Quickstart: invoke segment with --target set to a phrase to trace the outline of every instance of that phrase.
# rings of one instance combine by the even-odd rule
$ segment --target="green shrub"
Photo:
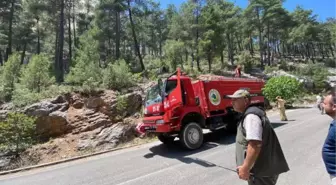
[[[13,104],[17,107],[24,107],[24,106],[38,102],[44,99],[58,97],[56,96],[60,95],[77,90],[75,87],[70,86],[56,85],[52,85],[45,90],[40,92],[41,93],[33,92],[24,86],[16,83],[15,88],[12,100]]]
[[[88,78],[85,82],[84,82],[82,86],[82,90],[86,93],[89,93],[97,91],[100,87],[100,81],[96,81],[93,77]]]
[[[280,96],[283,98],[288,101],[295,97],[299,96],[302,91],[302,87],[301,83],[294,78],[286,76],[280,76],[278,77],[274,77],[268,80],[263,89],[263,93],[266,98],[270,101],[275,101],[276,96]]]
[[[30,117],[24,114],[20,113],[9,113],[5,121],[1,122],[0,123],[0,142],[2,145],[2,150],[9,150],[15,152],[17,155],[22,151],[29,147],[36,142],[35,133],[35,129],[36,127],[35,122],[36,118]]]
[[[43,99],[43,98],[40,93],[34,92],[33,92],[24,86],[19,84],[16,84],[15,86],[15,90],[13,91],[13,95],[12,100],[13,104],[17,107],[21,107],[38,102],[39,100]]]
[[[275,66],[265,66],[264,74],[265,72],[267,74],[272,72],[275,71],[279,70],[279,68]]]
[[[323,59],[325,60],[323,61],[326,66],[328,67],[335,68],[336,66],[335,62],[335,58],[325,58],[327,59]]]
[[[238,63],[242,65],[243,65],[243,69],[245,73],[250,73],[253,67],[256,65],[254,59],[253,59],[248,51],[244,51],[239,55],[238,56]]]
[[[185,45],[183,42],[179,41],[171,40],[167,40],[167,41],[164,47],[164,50],[166,54],[167,60],[169,63],[170,68],[172,71],[176,70],[177,67],[182,65],[185,52]],[[167,62],[166,64],[168,64]]]
[[[0,89],[0,100],[9,101],[12,99],[13,92],[15,87],[14,87],[17,82],[19,81],[21,66],[20,54],[18,53],[14,53],[9,57],[8,61],[4,64],[2,72]]]
[[[39,93],[42,91],[47,89],[51,84],[55,83],[55,79],[49,72],[50,66],[51,68],[51,63],[46,55],[42,54],[38,55],[33,55],[30,61],[25,68],[24,67],[21,73],[20,83],[30,90],[30,91]]]
[[[280,70],[289,71],[289,67],[288,63],[284,60],[281,60],[279,66],[279,68]]]
[[[121,113],[122,112],[124,112],[127,107],[127,100],[126,98],[122,96],[119,96],[117,97],[116,110]]]
[[[118,61],[114,64],[110,63],[106,69],[104,69],[103,74],[103,84],[105,88],[116,90],[120,90],[124,88],[132,87],[134,85],[134,81],[132,73],[131,74],[130,69],[126,62],[123,60],[119,60],[121,61]]]
[[[95,37],[100,33],[99,29],[94,27],[88,31],[80,37],[80,47],[76,52],[76,57],[74,61],[74,67],[71,68],[70,73],[66,76],[65,81],[68,83],[78,85],[89,84],[93,82],[85,82],[89,79],[94,82],[101,83],[101,69],[99,66],[100,59],[99,52],[99,42]]]
[[[306,67],[300,68],[297,69],[296,74],[300,76],[306,76],[310,78],[314,81],[316,91],[320,91],[324,89],[325,87],[325,82],[327,79],[329,72],[323,64],[315,64],[310,62]]]

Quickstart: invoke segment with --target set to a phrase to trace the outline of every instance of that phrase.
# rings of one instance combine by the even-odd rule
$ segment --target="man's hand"
[[[243,180],[249,180],[250,175],[250,171],[249,168],[243,165],[244,166],[241,166],[237,167],[239,178]]]

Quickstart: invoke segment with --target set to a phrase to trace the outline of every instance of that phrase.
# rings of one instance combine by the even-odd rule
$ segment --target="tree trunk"
[[[142,58],[140,51],[140,50],[137,39],[135,31],[135,28],[134,23],[132,17],[131,5],[130,2],[132,0],[127,0],[128,6],[129,17],[131,25],[132,33],[133,38],[136,51],[138,56],[142,71],[146,70],[145,69],[145,68]]]
[[[10,13],[9,19],[8,36],[8,43],[7,50],[6,59],[4,60],[8,60],[8,58],[12,53],[12,28],[14,17],[14,12],[15,0],[11,0],[11,4]]]
[[[323,55],[323,60],[326,55],[327,58],[331,57],[329,55],[329,52],[327,48],[326,49],[324,44],[320,44],[321,47],[323,52],[325,55],[324,57]]]
[[[333,58],[335,57],[334,52],[334,48],[333,50],[332,45],[329,45],[330,51]]]
[[[159,55],[161,59],[162,56],[162,40],[160,40],[159,45]]]
[[[27,42],[25,42],[24,45],[23,50],[21,56],[21,65],[24,64],[25,53],[26,53]]]
[[[267,26],[267,58],[268,66],[272,65],[271,64],[271,58],[270,54],[271,56],[270,47],[271,42],[270,37],[270,24],[268,21]]]
[[[253,58],[254,55],[254,51],[253,44],[253,40],[251,35],[252,33],[249,35],[250,43],[249,41],[250,45],[250,53]]]
[[[211,62],[212,64],[211,50],[211,48],[208,52],[207,59],[208,59],[208,63],[209,73],[210,73],[212,69],[211,66],[212,68]]]
[[[314,43],[311,43],[312,53],[312,59],[314,60],[316,57],[316,55]],[[309,46],[309,45],[308,44],[308,46]]]
[[[224,69],[224,55],[223,51],[220,52],[221,62],[221,69]]]
[[[233,52],[231,38],[229,33],[226,34],[228,46],[228,60],[230,61],[231,65],[234,65],[234,61]]]
[[[61,4],[60,8],[61,12],[60,13],[59,30],[59,39],[58,50],[56,74],[56,80],[58,83],[62,83],[64,80],[64,72],[63,59],[63,55],[64,37],[64,0],[61,0]]]
[[[72,40],[71,25],[71,18],[70,14],[71,15],[69,11],[68,22],[68,35],[69,39],[68,37],[69,41],[68,39],[69,44],[68,42],[69,48],[69,52],[68,63],[67,67],[68,69],[66,70],[70,70],[69,69],[71,65],[72,59]]]
[[[323,59],[325,59],[325,56],[323,48],[323,44],[319,44],[319,48],[321,49],[319,49],[321,53]],[[328,52],[326,52],[326,55],[328,55]],[[329,57],[328,56],[328,58],[329,58]]]
[[[201,71],[200,64],[199,49],[198,45],[199,43],[199,31],[198,27],[199,21],[199,8],[197,4],[196,10],[196,17],[195,21],[196,29],[195,46],[196,50],[196,60],[198,71]],[[197,3],[197,0],[195,2]]]
[[[116,36],[116,43],[115,47],[116,53],[115,52],[116,56],[115,54],[117,61],[120,57],[120,38],[121,40],[120,35],[120,24],[121,26],[120,19],[120,12],[118,11],[114,12],[116,13],[116,24],[115,28]]]
[[[262,68],[264,66],[263,55],[263,47],[262,34],[262,30],[261,26],[262,26],[261,24],[259,12],[259,8],[257,6],[256,10],[257,18],[259,24],[258,25],[259,38],[259,42],[260,58],[260,62]]]
[[[2,55],[2,51],[0,49],[0,66],[3,66],[3,60]]]
[[[37,32],[37,41],[38,39],[37,44],[37,54],[40,54],[41,49],[40,38],[40,30],[39,21],[39,17],[36,18]]]
[[[141,52],[142,56],[145,56],[146,54],[146,46],[144,42],[142,42],[141,47]]]
[[[185,62],[187,65],[188,61],[188,52],[189,51],[185,50]]]
[[[242,48],[241,43],[236,33],[236,38],[239,51],[242,51]]]
[[[74,38],[73,36],[74,40],[74,45],[77,49],[78,48],[78,44],[76,34],[76,24],[75,26],[76,19],[75,6],[75,2],[73,1],[72,7],[73,11],[72,14],[73,12],[73,17],[72,22],[73,26],[73,30]]]
[[[193,71],[195,56],[194,58],[194,53],[192,50],[191,55],[191,68]],[[192,48],[192,47],[191,46],[191,48]]]
[[[55,29],[56,29],[55,33],[56,31],[55,38],[55,55],[54,59],[55,61],[54,65],[55,71],[55,77],[57,77],[58,69],[58,61],[59,57],[58,59],[59,47],[59,29],[57,25]]]
[[[311,57],[309,44],[307,42],[305,46],[307,58],[310,58]],[[303,49],[304,49],[304,48],[303,47]]]
[[[285,41],[279,44],[281,44],[281,51],[279,53],[281,58],[282,57],[286,57],[287,54]]]
[[[303,44],[300,45],[301,47],[298,46],[298,50],[302,57],[302,59],[305,59],[305,55],[304,51],[303,47],[304,48]]]

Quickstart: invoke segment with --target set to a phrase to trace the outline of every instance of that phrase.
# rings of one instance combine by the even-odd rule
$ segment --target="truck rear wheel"
[[[168,144],[166,145],[171,144],[174,142],[175,137],[165,135],[161,134],[160,134],[157,136],[160,141],[164,144]]]
[[[190,150],[193,150],[199,148],[203,143],[203,133],[202,129],[199,124],[195,123],[196,122],[193,122],[186,124],[181,131],[180,136],[180,141],[182,145],[186,148]]]

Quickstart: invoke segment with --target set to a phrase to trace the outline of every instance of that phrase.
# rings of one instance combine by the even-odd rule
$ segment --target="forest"
[[[168,5],[166,9],[161,8],[160,3],[152,0],[1,0],[0,8],[0,101],[8,101],[19,98],[21,102],[29,103],[33,99],[38,99],[37,95],[49,96],[62,87],[58,85],[85,86],[92,88],[102,87],[117,90],[131,85],[144,74],[152,73],[161,67],[166,65],[172,72],[178,65],[186,70],[212,72],[214,64],[222,69],[229,65],[234,66],[245,61],[239,61],[239,57],[243,54],[248,55],[256,61],[255,65],[260,67],[271,66],[276,59],[286,59],[294,61],[328,61],[333,64],[336,53],[336,22],[335,18],[329,18],[322,22],[318,21],[312,10],[307,10],[299,6],[294,11],[290,12],[284,8],[282,0],[249,0],[248,8],[242,9],[230,1],[220,0],[187,0],[179,7]]]

